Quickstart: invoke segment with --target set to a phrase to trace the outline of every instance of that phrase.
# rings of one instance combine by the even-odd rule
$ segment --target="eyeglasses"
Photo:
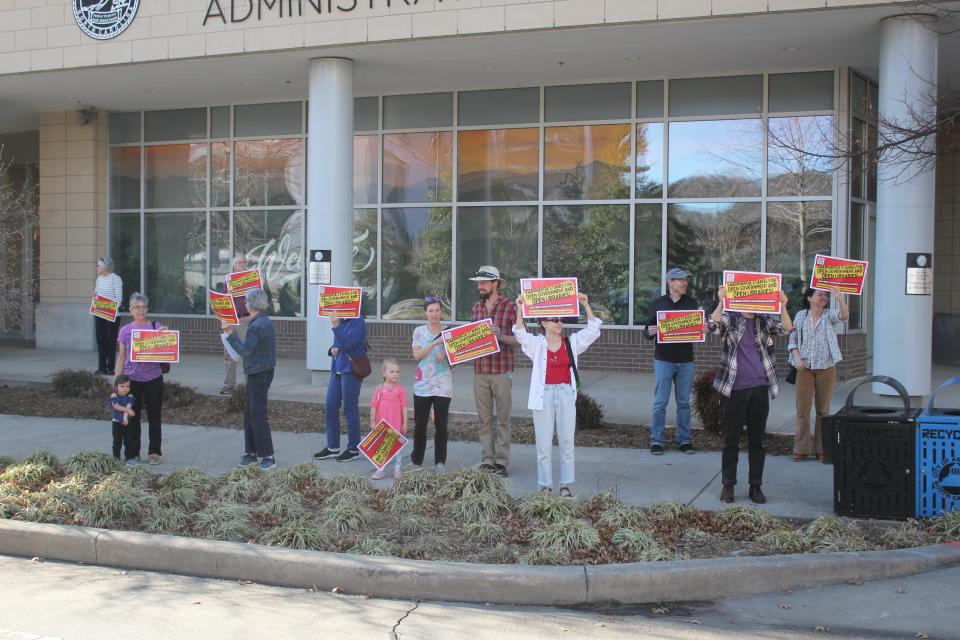
[[[547,322],[554,322],[561,323],[563,322],[562,318],[554,317],[550,317],[552,318],[542,318],[542,321]]]
[[[131,310],[146,310],[149,308],[145,305],[141,304],[130,307]]]
[[[441,301],[442,300],[438,297],[434,296],[429,296],[424,299],[425,302],[430,303],[440,303]]]

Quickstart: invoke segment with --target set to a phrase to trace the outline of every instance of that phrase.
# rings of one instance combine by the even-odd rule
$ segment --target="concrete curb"
[[[523,605],[567,605],[613,602],[628,604],[693,601],[752,595],[847,582],[899,577],[960,563],[960,544],[952,543],[889,551],[813,554],[623,564],[619,565],[546,567],[419,561],[289,549],[161,535],[4,520],[0,522],[0,554],[42,558],[130,569],[149,570],[208,578],[252,581],[276,586],[330,590],[337,587],[349,593],[368,593],[385,598],[434,600]]]

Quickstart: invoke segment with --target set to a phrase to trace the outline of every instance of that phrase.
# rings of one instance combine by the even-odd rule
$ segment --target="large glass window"
[[[588,295],[595,313],[607,324],[629,324],[629,205],[598,205],[578,206],[567,205],[545,207],[543,226],[543,277],[577,276],[580,290]]]
[[[226,207],[230,205],[231,163],[231,143],[211,143],[210,201],[211,206]]]
[[[234,252],[246,254],[249,268],[260,269],[265,291],[270,301],[269,316],[301,316],[303,241],[303,213],[299,210],[246,210],[234,212]]]
[[[545,137],[544,200],[623,199],[630,198],[631,138],[630,125],[590,125],[546,128]]]
[[[678,266],[687,270],[691,275],[688,293],[710,312],[716,304],[716,290],[721,282],[723,270],[739,270],[756,271],[760,270],[761,210],[760,203],[739,202],[735,203],[701,203],[671,204],[668,208],[668,224],[667,263],[669,267]]]
[[[439,296],[446,307],[450,306],[451,297],[450,282],[452,216],[449,207],[384,209],[382,215],[382,263],[381,267],[383,318],[391,320],[419,320],[423,318],[422,303],[425,296]]]
[[[636,144],[636,198],[658,198],[662,196],[663,190],[663,125],[659,123],[642,123],[637,125]]]
[[[169,141],[203,139],[207,137],[207,110],[203,108],[197,109],[182,109],[158,111],[149,111],[144,113],[144,138],[146,142]]]
[[[459,134],[458,179],[458,200],[462,202],[476,201],[539,200],[539,130],[535,128],[490,130],[464,131]]]
[[[235,171],[234,204],[238,206],[278,206],[303,205],[304,166],[303,161],[303,141],[298,139],[281,139],[277,140],[241,141],[235,142]]]
[[[140,212],[125,212],[123,213],[111,213],[110,218],[110,255],[115,263],[115,273],[120,276],[123,282],[123,299],[121,303],[121,309],[127,309],[129,298],[132,293],[140,291],[141,255]]]
[[[500,207],[460,207],[457,212],[456,251],[456,269],[457,285],[456,320],[470,320],[472,305],[477,301],[476,284],[469,280],[481,265],[493,265],[498,267],[502,278],[506,281],[504,289],[505,295],[515,297],[518,293],[518,278],[538,275],[538,214],[536,206],[504,206]]]
[[[150,301],[150,308],[153,313],[188,314],[206,314],[207,288],[206,241],[206,213],[188,212],[177,213],[157,212],[147,212],[144,217],[145,289]]]
[[[768,156],[768,196],[829,196],[832,192],[832,169],[829,157],[833,135],[832,116],[814,116],[770,118],[768,122],[769,135]]]
[[[383,197],[385,203],[413,203],[448,202],[452,200],[452,176],[453,134],[449,132],[429,132],[424,133],[390,134],[383,136]]]
[[[810,279],[815,254],[831,254],[832,226],[832,203],[828,201],[816,201],[780,202],[770,201],[767,206],[766,241],[766,270],[783,275],[783,287],[788,295],[788,307],[792,315],[800,308],[803,292]]]
[[[207,143],[196,144],[157,145],[145,147],[145,209],[155,209],[195,208],[205,206],[207,198]]]
[[[662,207],[660,203],[654,204],[637,204],[635,208],[634,235],[634,324],[648,324],[651,302],[660,295],[662,247]]]
[[[376,317],[377,313],[378,279],[378,232],[377,209],[355,209],[353,217],[353,237],[352,256],[353,286],[362,287],[363,291],[362,312],[365,317]]]
[[[111,149],[110,199],[110,209],[140,209],[140,147],[118,147]]]
[[[233,254],[231,253],[230,238],[230,211],[212,211],[210,215],[210,240],[209,255],[210,277],[210,288],[221,292],[225,291],[225,275],[232,271]]]
[[[355,205],[370,204],[376,204],[378,200],[378,135],[353,136],[353,197]]]
[[[761,192],[763,144],[763,129],[760,121],[755,119],[738,120],[688,121],[670,123],[669,136],[669,169],[670,181],[669,196],[673,198],[714,198],[759,196]]]

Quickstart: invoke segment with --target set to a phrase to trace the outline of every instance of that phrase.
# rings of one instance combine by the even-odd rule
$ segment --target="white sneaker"
[[[435,470],[436,474],[443,474],[444,472],[444,464],[442,463],[437,463],[435,466]]]

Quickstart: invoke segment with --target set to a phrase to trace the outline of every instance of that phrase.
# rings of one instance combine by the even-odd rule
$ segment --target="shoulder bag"
[[[346,354],[351,364],[351,373],[356,377],[361,380],[369,376],[372,372],[372,366],[369,357],[366,355],[352,357],[348,354]],[[369,346],[367,343],[366,349],[368,352]]]

